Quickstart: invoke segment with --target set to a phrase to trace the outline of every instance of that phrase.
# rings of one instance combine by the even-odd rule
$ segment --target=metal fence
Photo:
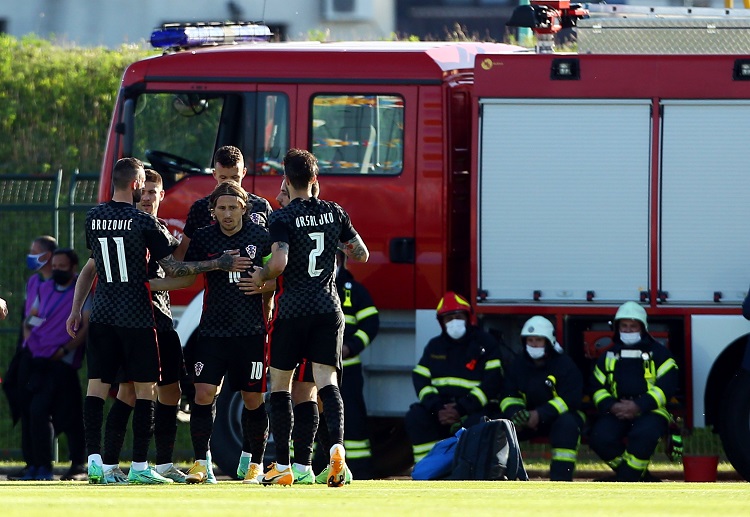
[[[7,301],[9,310],[8,318],[0,323],[0,376],[4,373],[18,344],[24,304],[26,282],[31,274],[26,267],[25,258],[34,239],[42,235],[50,235],[56,238],[60,247],[71,247],[77,251],[83,263],[87,257],[83,229],[86,211],[97,203],[99,174],[81,174],[77,170],[67,174],[60,170],[50,175],[0,175],[0,289],[0,296]],[[7,402],[4,396],[0,396],[0,459],[17,456],[18,444],[18,431],[13,429]]]

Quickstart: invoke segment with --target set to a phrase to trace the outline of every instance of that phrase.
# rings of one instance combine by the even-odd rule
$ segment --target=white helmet
[[[557,349],[554,333],[554,328],[551,322],[546,318],[542,316],[533,316],[524,324],[521,333],[521,337],[538,336],[546,338],[551,346]]]
[[[614,319],[615,325],[619,319],[631,319],[639,321],[642,323],[644,332],[648,330],[647,319],[647,314],[644,308],[639,304],[633,301],[627,301],[619,307]]]

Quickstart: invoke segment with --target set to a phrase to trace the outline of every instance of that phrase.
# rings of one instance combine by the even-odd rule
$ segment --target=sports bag
[[[483,421],[465,430],[459,438],[454,455],[451,474],[447,479],[456,480],[519,480],[528,481],[528,475],[525,469],[514,424],[510,420],[504,419],[489,420],[485,417]]]
[[[460,436],[466,429],[460,428],[455,435],[440,441],[435,444],[426,456],[415,464],[412,473],[412,480],[438,480],[446,478],[451,472],[455,449]]]

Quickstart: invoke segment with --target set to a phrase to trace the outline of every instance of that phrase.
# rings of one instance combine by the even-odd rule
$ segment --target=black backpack
[[[519,480],[528,481],[529,478],[524,466],[515,427],[511,420],[503,419],[489,420],[489,418],[465,430],[459,438],[454,455],[451,473],[447,479],[456,480]]]

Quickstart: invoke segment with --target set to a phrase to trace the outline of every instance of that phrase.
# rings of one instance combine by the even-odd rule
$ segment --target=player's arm
[[[182,289],[189,287],[193,284],[196,278],[196,275],[187,275],[189,276],[177,277],[155,278],[149,279],[149,287],[151,291],[168,291]]]
[[[252,265],[252,260],[247,257],[241,257],[237,251],[230,253],[225,253],[216,259],[193,262],[186,262],[178,261],[172,253],[166,257],[159,260],[158,261],[168,276],[173,277],[179,277],[194,276],[198,274],[213,270],[236,271],[247,271]]]
[[[369,251],[361,237],[357,234],[351,239],[341,243],[340,249],[345,253],[348,258],[360,262],[366,262],[369,258]]]
[[[251,276],[253,281],[257,287],[262,287],[265,282],[275,279],[284,271],[288,261],[288,256],[289,246],[287,242],[279,241],[272,244],[272,250],[271,257],[262,268],[256,266]]]
[[[90,258],[82,269],[76,282],[73,301],[70,314],[66,323],[66,330],[71,337],[75,338],[79,329],[82,324],[82,320],[81,311],[86,298],[89,294],[95,278],[96,274],[94,259]]]
[[[192,239],[183,234],[182,239],[179,244],[177,248],[174,250],[173,255],[175,259],[179,261],[183,261],[191,240]]]

